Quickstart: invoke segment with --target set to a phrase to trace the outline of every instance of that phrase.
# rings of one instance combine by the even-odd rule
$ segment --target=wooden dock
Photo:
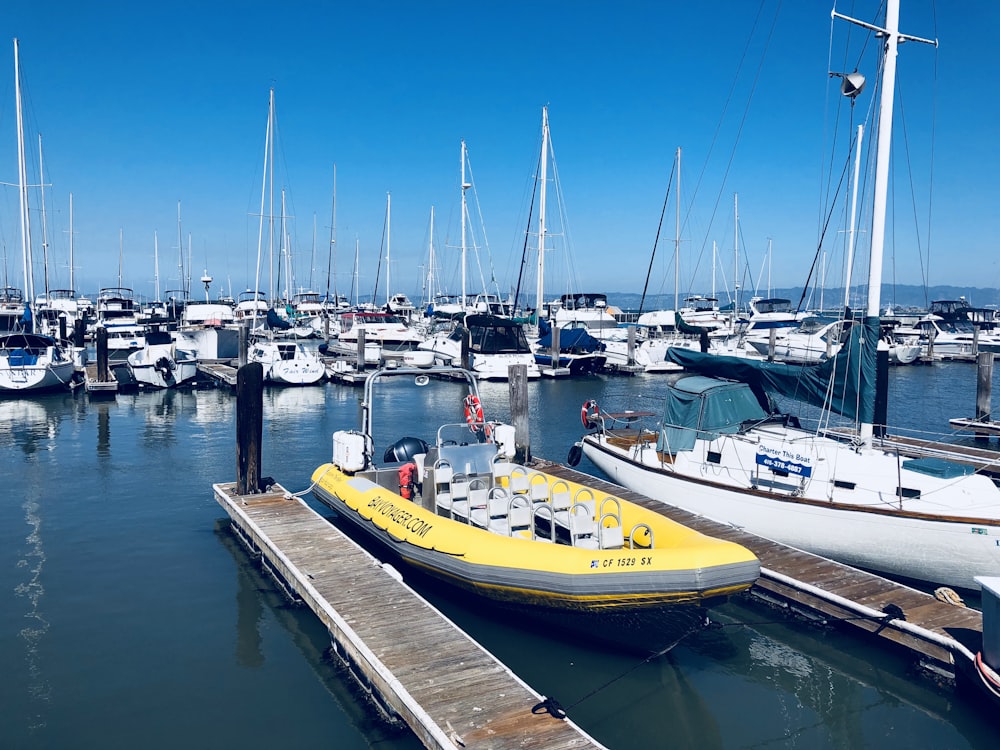
[[[235,389],[237,380],[237,367],[228,361],[220,360],[203,360],[198,362],[197,367],[199,374],[219,384]]]
[[[379,704],[405,722],[427,748],[535,748],[553,750],[603,747],[569,719],[557,719],[547,713],[533,713],[532,709],[544,699],[403,582],[396,571],[378,561],[302,501],[275,485],[269,493],[236,496],[234,483],[213,486],[216,499],[229,515],[235,532],[264,563],[289,594],[304,601],[329,629],[334,649]]]
[[[736,542],[750,549],[761,561],[762,575],[751,591],[751,596],[794,611],[807,618],[820,621],[838,621],[847,628],[876,636],[909,652],[922,669],[954,684],[960,673],[967,674],[982,643],[982,613],[976,610],[943,602],[932,596],[881,577],[761,538],[735,528],[674,507],[561,465],[540,462],[539,469],[572,481],[585,481],[591,486],[655,511],[708,535]]]

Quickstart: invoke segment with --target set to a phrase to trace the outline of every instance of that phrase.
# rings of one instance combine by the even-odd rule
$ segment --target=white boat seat
[[[530,485],[530,478],[528,470],[522,466],[518,465],[513,467],[509,476],[509,488],[512,494],[522,494],[528,492]]]
[[[620,549],[625,546],[625,531],[622,527],[621,519],[608,513],[601,517],[601,522],[597,530],[597,537],[600,542],[601,549]],[[609,525],[608,521],[613,521]]]
[[[593,514],[593,509],[584,502],[573,505],[566,513],[567,524],[570,537],[570,541],[573,546],[599,547],[598,526]]]
[[[553,509],[557,511],[564,510],[568,510],[572,504],[572,499],[570,487],[565,480],[557,480],[551,487],[549,498]]]
[[[533,502],[546,502],[549,498],[550,489],[546,476],[540,473],[535,472],[530,476],[529,483],[529,496]]]
[[[499,454],[494,459],[491,467],[492,471],[493,482],[495,486],[500,486],[509,485],[512,472],[514,468],[514,464]]]

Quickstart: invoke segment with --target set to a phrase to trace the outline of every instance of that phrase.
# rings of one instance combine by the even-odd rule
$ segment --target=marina
[[[14,13],[12,114],[0,119],[18,175],[3,185],[4,275],[0,306],[0,450],[5,502],[0,503],[0,741],[11,748],[124,747],[553,748],[992,748],[1000,705],[1000,453],[992,405],[1000,314],[987,262],[991,215],[968,200],[984,164],[967,90],[988,87],[994,60],[968,34],[987,26],[983,18],[891,0],[880,6],[831,10],[727,4],[714,15],[716,52],[694,46],[709,19],[695,8],[532,7],[532,27],[549,29],[544,63],[486,52],[522,32],[524,13],[472,8],[461,19],[394,6],[390,24],[363,6],[297,10],[257,31],[257,9],[238,21],[215,9],[156,20],[142,7],[126,25],[154,29],[133,49],[114,36],[84,52],[77,40],[107,26],[103,15],[69,11],[44,54],[37,8]],[[84,182],[83,228],[62,226],[65,183]],[[453,53],[411,43],[431,31],[470,47],[459,72]],[[437,77],[462,83],[461,107],[442,117]],[[948,208],[933,220],[948,262],[931,264],[930,195]],[[56,168],[44,169],[40,124],[56,122]],[[75,76],[111,72],[84,103]],[[210,58],[160,45],[190,26],[186,51],[212,47]],[[163,194],[196,195],[183,224],[180,198],[164,214]],[[294,30],[295,56],[262,50]],[[176,220],[176,238],[162,242],[155,221]],[[677,42],[664,46],[651,30],[671,27]],[[685,116],[668,114],[665,81]],[[338,209],[338,157],[347,165]],[[562,183],[554,143],[570,166]],[[476,144],[476,181],[465,128]],[[64,127],[86,112],[87,127]]]

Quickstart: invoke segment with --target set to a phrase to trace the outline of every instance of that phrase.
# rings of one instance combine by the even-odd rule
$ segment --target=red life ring
[[[484,413],[479,398],[472,394],[470,394],[464,398],[465,414],[465,419],[472,432],[478,432],[480,427],[484,425]]]
[[[581,421],[585,429],[595,429],[599,424],[600,414],[598,405],[596,401],[592,399],[585,402],[581,409]]]

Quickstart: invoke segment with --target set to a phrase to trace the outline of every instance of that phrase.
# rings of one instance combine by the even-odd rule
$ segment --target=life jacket
[[[416,464],[411,462],[404,464],[398,469],[399,495],[405,499],[412,499],[416,480],[416,475],[417,469]]]

